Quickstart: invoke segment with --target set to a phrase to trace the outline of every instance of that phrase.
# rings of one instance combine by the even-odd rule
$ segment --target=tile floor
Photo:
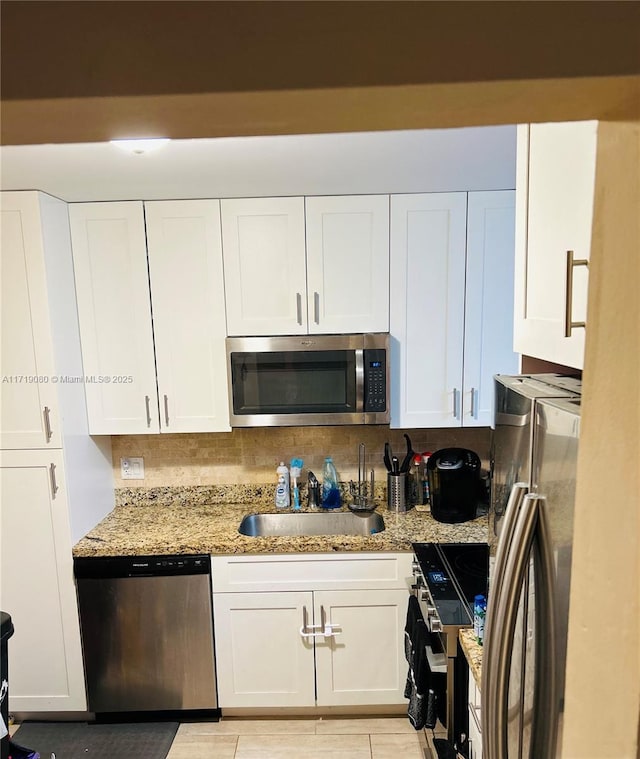
[[[406,759],[425,759],[419,736],[404,717],[382,718],[331,718],[267,720],[225,719],[217,723],[185,723],[180,726],[167,759],[279,759]]]
[[[167,759],[430,759],[429,750],[425,747],[421,732],[417,734],[405,717],[383,717],[379,718],[332,718],[257,720],[228,718],[216,723],[184,723],[180,725]],[[19,730],[19,725],[11,725],[10,730],[11,736]]]

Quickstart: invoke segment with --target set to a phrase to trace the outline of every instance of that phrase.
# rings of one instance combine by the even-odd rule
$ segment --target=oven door
[[[445,739],[458,750],[460,756],[467,757],[469,724],[468,719],[468,685],[469,669],[458,639],[459,629],[465,625],[452,625],[442,626],[437,614],[431,593],[422,575],[418,574],[411,589],[417,598],[422,617],[430,632],[427,658],[431,672],[445,673],[446,690],[441,697],[444,701],[438,710],[438,721],[433,731],[427,731],[425,737],[433,756],[439,756],[433,744],[434,739]]]

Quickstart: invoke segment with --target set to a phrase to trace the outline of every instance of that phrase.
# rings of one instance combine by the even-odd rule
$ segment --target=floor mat
[[[59,759],[166,759],[179,725],[178,722],[110,724],[91,724],[84,722],[24,722],[12,738],[13,742],[38,752],[42,759],[50,759],[52,753]]]

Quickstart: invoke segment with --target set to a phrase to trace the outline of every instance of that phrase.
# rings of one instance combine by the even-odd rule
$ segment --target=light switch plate
[[[144,459],[141,457],[124,457],[120,459],[121,467],[121,479],[144,479]]]

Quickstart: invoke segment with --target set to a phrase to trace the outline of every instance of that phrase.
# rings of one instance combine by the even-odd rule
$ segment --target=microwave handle
[[[365,386],[364,369],[364,349],[355,349],[355,367],[356,401],[356,413],[364,413],[365,404],[364,391]]]

